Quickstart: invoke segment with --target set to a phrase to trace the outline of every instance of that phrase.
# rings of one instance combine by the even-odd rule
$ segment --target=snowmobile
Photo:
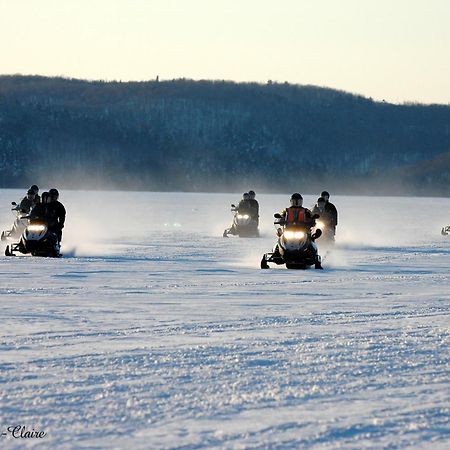
[[[5,250],[5,256],[15,256],[15,252],[19,252],[25,254],[31,253],[32,256],[55,257],[61,257],[60,248],[57,236],[54,232],[50,231],[46,222],[40,219],[31,219],[23,232],[19,242],[8,245]],[[28,220],[30,216],[26,216]]]
[[[324,221],[318,220],[316,220],[314,231],[321,230],[322,233],[320,243],[324,245],[333,245],[335,242],[335,233],[333,228],[327,225]]]
[[[442,228],[441,233],[444,236],[446,236],[450,234],[450,226],[446,226]]]
[[[234,204],[231,205],[231,210],[234,214],[233,221],[231,228],[225,229],[223,233],[223,237],[228,237],[228,235],[237,235],[240,237],[259,237],[258,222],[253,218],[246,212],[238,210]]]
[[[285,264],[287,269],[304,269],[314,265],[315,269],[322,269],[321,260],[317,246],[314,241],[320,237],[322,233],[320,227],[312,235],[310,230],[307,226],[286,224],[280,214],[273,215],[277,219],[274,223],[277,228],[278,242],[273,252],[264,254],[261,261],[261,269],[269,269],[269,263],[274,263],[278,265]],[[313,218],[317,218],[316,214]]]
[[[11,202],[12,207],[11,210],[16,216],[15,220],[11,229],[9,230],[2,231],[1,236],[1,241],[5,241],[8,239],[15,240],[19,239],[28,224],[28,221],[26,217],[27,213],[20,211],[19,206],[16,202]]]

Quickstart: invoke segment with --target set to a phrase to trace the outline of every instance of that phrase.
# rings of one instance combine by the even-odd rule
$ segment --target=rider
[[[336,208],[335,205],[330,202],[329,203],[330,194],[326,191],[321,192],[321,197],[323,197],[325,201],[325,205],[324,208],[326,213],[329,214],[330,218],[331,218],[330,222],[330,226],[333,230],[334,235],[335,234],[335,230],[338,223],[338,213]]]
[[[258,224],[259,226],[259,204],[257,200],[255,199],[256,195],[256,193],[252,190],[251,189],[248,193],[249,197],[248,203],[250,207],[250,214],[253,220],[255,220]]]
[[[330,212],[326,210],[325,205],[326,207],[326,201],[323,197],[319,197],[317,200],[316,204],[314,206],[311,211],[312,214],[317,214],[319,215],[322,222],[324,222],[324,225],[328,226],[332,226],[333,220],[333,218]]]
[[[245,192],[243,195],[242,199],[239,203],[237,209],[240,214],[250,214],[251,210],[250,201],[250,197],[249,193]]]
[[[49,203],[49,192],[42,192],[41,202],[36,205],[30,212],[30,218],[31,220],[35,219],[39,219],[43,220],[48,223],[50,223],[52,219],[48,205]]]
[[[29,189],[26,196],[22,199],[18,208],[18,210],[22,213],[27,214],[33,209],[36,204],[35,199],[35,191],[31,189]]]
[[[32,185],[30,188],[30,190],[34,191],[35,195],[34,203],[36,204],[40,203],[41,199],[41,197],[39,195],[39,187],[36,185]]]
[[[47,224],[49,230],[51,231],[59,238],[57,223],[55,217],[55,212],[53,207],[50,201],[50,196],[49,192],[43,192],[41,199],[42,201],[34,207],[29,216],[31,224],[34,220],[43,221]],[[54,242],[55,250],[59,255],[60,249],[60,245],[59,240]]]
[[[250,205],[250,198],[249,193],[245,192],[237,207],[234,207],[234,205],[232,205],[233,207],[232,211],[239,213],[237,214],[246,215],[244,214],[252,215],[252,209]],[[237,229],[235,220],[233,220],[233,222],[230,228],[225,230],[223,236],[225,237],[229,234],[233,235],[237,234]]]
[[[63,205],[58,201],[59,193],[57,189],[53,188],[49,190],[49,211],[53,219],[52,223],[49,225],[49,229],[54,232],[55,232],[58,238],[58,243],[60,243],[62,238],[62,230],[64,227],[65,219],[66,215],[66,211]]]
[[[316,204],[311,211],[313,215],[317,214],[320,218],[320,220],[323,224],[323,225],[329,232],[328,236],[333,239],[335,234],[334,217],[330,212],[326,210],[325,205],[326,207],[326,202],[323,197],[319,197]],[[321,230],[324,231],[326,230]]]
[[[309,209],[303,207],[303,197],[298,193],[293,193],[290,199],[291,206],[285,209],[280,213],[283,219],[284,225],[302,225],[306,227],[308,232],[314,226],[315,222]]]

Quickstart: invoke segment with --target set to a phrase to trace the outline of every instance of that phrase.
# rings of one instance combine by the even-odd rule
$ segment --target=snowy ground
[[[450,449],[450,271],[450,238],[440,237],[440,227],[450,223],[450,199],[332,197],[341,214],[337,249],[325,258],[323,271],[259,270],[260,257],[275,243],[272,214],[286,205],[289,196],[260,196],[263,238],[259,239],[221,238],[222,230],[231,222],[230,203],[238,200],[235,195],[62,192],[61,199],[69,210],[63,248],[65,259],[0,258],[1,339],[0,344],[0,432],[18,424],[48,433],[43,439],[13,439],[9,434],[0,437],[0,448],[309,448],[320,449],[407,448]],[[13,219],[7,204],[19,198],[20,191],[0,190],[0,223],[5,229]]]

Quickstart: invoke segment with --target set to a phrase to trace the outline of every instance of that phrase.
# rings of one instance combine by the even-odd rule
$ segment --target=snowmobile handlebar
[[[274,217],[276,220],[274,221],[274,225],[285,225],[286,221],[285,220],[280,213],[276,213],[275,212]]]

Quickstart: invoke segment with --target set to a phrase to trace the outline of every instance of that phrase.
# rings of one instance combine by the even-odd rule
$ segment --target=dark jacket
[[[26,197],[25,196],[21,201],[18,209],[19,209],[20,212],[25,213],[29,213],[34,207],[36,203],[32,200],[28,199],[27,195]]]
[[[334,219],[332,215],[329,211],[327,211],[325,207],[321,211],[319,207],[316,205],[312,208],[311,212],[313,216],[315,214],[319,215],[319,220],[323,221],[324,224],[330,227],[334,227]]]
[[[51,222],[53,222],[53,217],[52,213],[48,207],[50,205],[48,204],[39,203],[39,204],[35,206],[32,210],[30,214],[30,217],[31,221],[36,220],[41,220],[45,222],[50,225]]]
[[[250,215],[254,218],[258,218],[259,216],[259,204],[257,200],[255,199],[250,199],[249,198],[248,203],[250,210]]]
[[[64,226],[66,215],[66,211],[63,205],[58,201],[54,201],[56,202],[51,202],[47,204],[49,212],[53,220],[51,225],[49,225],[50,227],[61,230]]]
[[[331,225],[335,227],[338,223],[338,213],[336,208],[333,203],[332,205],[329,201],[325,203],[325,211],[331,216],[332,220]]]
[[[251,211],[250,200],[241,200],[238,205],[237,209],[239,213],[243,214],[244,213],[251,215]]]

